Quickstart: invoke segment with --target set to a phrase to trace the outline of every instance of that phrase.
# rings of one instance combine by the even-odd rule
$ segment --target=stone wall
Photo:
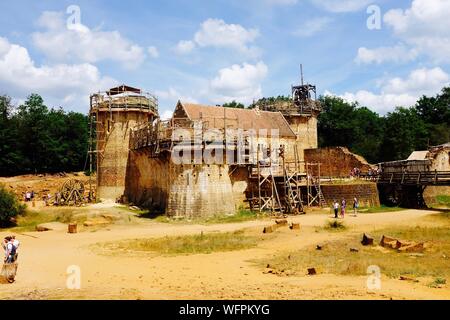
[[[435,171],[433,170],[442,171],[450,171],[450,148],[443,148],[443,149],[435,153],[432,157],[432,165],[430,169],[430,170]]]
[[[329,148],[309,149],[305,150],[305,161],[312,163],[322,163],[320,168],[322,177],[347,177],[350,175],[350,171],[355,167],[360,169],[363,173],[367,173],[371,167],[363,157],[352,153],[346,147],[327,147]],[[317,175],[317,172],[313,173]]]
[[[168,198],[170,182],[169,173],[169,162],[164,158],[150,158],[148,152],[144,151],[131,151],[128,163],[127,172],[125,194],[128,199],[128,201],[140,206],[164,212],[166,210]]]
[[[124,194],[125,186],[125,182],[129,153],[130,130],[137,124],[143,122],[148,121],[148,113],[143,113],[136,111],[129,111],[125,112],[112,112],[112,118],[110,112],[100,112],[97,121],[97,149],[101,151],[98,157],[98,183],[97,194],[98,198],[105,200],[106,199],[115,200]]]
[[[450,186],[427,186],[424,191],[423,197],[428,207],[429,206],[434,205],[438,202],[437,201],[436,197],[440,195],[450,195]]]
[[[352,205],[354,196],[358,199],[361,207],[369,207],[380,206],[380,203],[378,191],[376,183],[363,183],[359,184],[355,184],[323,185],[321,187],[325,198],[328,205],[331,206],[333,200],[337,200],[341,202],[343,198],[345,199],[349,209]]]
[[[286,120],[287,120],[292,130],[296,133],[297,137],[297,142],[296,140],[300,160],[304,160],[304,150],[309,149],[314,149],[318,147],[317,124],[317,118],[315,117],[288,116],[286,115]]]
[[[217,215],[235,214],[238,209],[244,205],[248,174],[246,168],[237,168],[230,177],[229,165],[204,165],[187,164],[183,165],[175,164],[170,160],[169,155],[163,158],[150,158],[147,151],[131,151],[127,171],[126,187],[125,194],[129,202],[148,208],[160,210],[170,217],[207,217]]]
[[[246,202],[246,192],[249,186],[249,177],[248,179],[249,173],[247,167],[238,167],[235,169],[230,167],[231,172],[230,177],[232,185],[233,199],[234,201],[235,209],[238,210],[242,208],[249,209],[248,202]]]
[[[169,216],[194,217],[205,217],[219,215],[235,214],[236,210],[234,200],[232,184],[228,173],[229,169],[228,165],[176,165],[170,162],[169,167],[170,184],[166,214]]]

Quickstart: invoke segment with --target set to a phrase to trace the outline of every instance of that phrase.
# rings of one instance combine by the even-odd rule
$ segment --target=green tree
[[[404,159],[408,157],[413,150],[426,150],[428,141],[426,124],[414,108],[397,107],[395,111],[387,114],[385,118],[385,126],[384,137],[381,146],[381,159],[384,161],[388,161]]]
[[[227,103],[223,104],[223,107],[230,108],[238,108],[243,109],[245,108],[244,104],[236,102],[234,99],[232,102]]]
[[[20,148],[17,147],[18,130],[17,125],[17,119],[13,115],[14,107],[11,103],[11,98],[5,95],[0,97],[0,135],[1,139],[0,144],[0,171],[2,175],[10,175],[16,172],[19,166],[20,167],[23,160],[23,155]]]
[[[4,185],[0,185],[0,227],[6,227],[12,225],[12,219],[21,214],[25,214],[25,205],[21,204],[16,197],[15,194],[5,188]]]
[[[88,146],[88,116],[73,112],[66,113],[62,108],[49,110],[45,105],[41,96],[32,93],[23,104],[16,109],[11,103],[7,96],[0,97],[0,132],[3,139],[0,143],[0,151],[2,155],[0,159],[0,176],[28,173],[68,171],[74,171],[83,170]]]
[[[415,108],[421,119],[425,122],[428,133],[429,145],[435,145],[442,144],[450,141],[450,86],[442,89],[441,93],[434,97],[429,97],[423,96],[416,104]]]
[[[370,110],[366,107],[360,107],[358,103],[349,103],[338,97],[325,96],[318,98],[323,107],[323,112],[319,115],[318,122],[319,145],[322,147],[335,146],[346,146],[353,152],[362,155],[370,162],[377,162],[379,158],[379,154],[380,142],[383,136],[383,131],[384,127],[383,120],[378,114]]]
[[[48,167],[49,156],[48,149],[51,148],[51,140],[49,134],[48,123],[48,108],[44,104],[42,97],[36,94],[32,94],[28,98],[18,109],[18,122],[20,135],[18,141],[18,145],[22,150],[27,160],[24,164],[26,172],[31,172],[35,173],[40,172],[45,172]]]

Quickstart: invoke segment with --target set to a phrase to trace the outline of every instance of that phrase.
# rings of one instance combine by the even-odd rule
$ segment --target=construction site
[[[97,199],[128,203],[161,212],[172,218],[190,218],[220,215],[232,215],[242,208],[260,212],[265,211],[280,214],[297,214],[305,212],[305,207],[327,207],[335,200],[344,198],[350,203],[356,196],[364,206],[380,206],[379,189],[383,200],[389,198],[395,203],[401,202],[411,207],[426,206],[422,196],[426,186],[448,186],[450,182],[450,165],[448,159],[449,145],[435,147],[429,152],[442,155],[422,159],[370,165],[363,157],[353,154],[343,147],[318,148],[317,119],[322,109],[316,98],[316,86],[303,84],[292,87],[291,101],[274,105],[266,104],[250,109],[238,109],[195,104],[178,101],[171,119],[163,121],[159,119],[157,98],[138,89],[124,85],[91,96],[90,119],[91,134],[89,151],[91,167],[95,165],[97,174],[95,185]],[[351,178],[349,173],[356,169],[359,176]],[[401,200],[398,194],[407,194]],[[408,187],[414,181],[412,189]]]
[[[135,87],[123,85],[90,95],[88,175],[82,172],[32,175],[0,178],[0,182],[21,198],[31,190],[37,196],[26,204],[28,212],[15,220],[16,226],[0,230],[0,236],[17,235],[21,242],[20,265],[14,281],[1,281],[0,299],[330,299],[450,299],[448,207],[435,205],[437,195],[450,195],[450,144],[445,144],[414,152],[408,159],[374,164],[342,147],[318,148],[317,122],[323,108],[316,98],[316,86],[303,83],[292,88],[290,101],[276,104],[263,104],[251,109],[228,108],[195,104],[178,101],[169,120],[160,120],[158,98]],[[339,217],[333,216],[332,205],[345,200],[348,204]],[[71,270],[81,270],[81,276],[73,287]],[[372,276],[383,285],[373,287],[368,284]],[[52,259],[41,259],[43,249]],[[360,206],[351,208],[356,197]]]
[[[91,147],[90,152],[91,166],[96,165],[97,177],[95,182],[97,199],[129,203],[162,212],[173,218],[188,218],[235,214],[240,208],[283,214],[302,214],[306,207],[316,206],[327,207],[333,198],[340,199],[344,194],[349,202],[355,197],[360,198],[364,205],[373,206],[379,205],[376,184],[370,181],[351,182],[354,192],[346,194],[344,186],[341,191],[328,188],[334,181],[348,178],[350,171],[356,168],[366,173],[375,168],[367,163],[362,157],[352,154],[344,148],[333,148],[334,155],[325,154],[323,149],[318,149],[317,118],[321,111],[321,105],[316,99],[316,87],[307,83],[292,87],[292,100],[281,105],[262,105],[252,109],[237,109],[178,102],[170,120],[159,120],[157,99],[139,89],[123,85],[91,96],[90,120],[91,126]]]

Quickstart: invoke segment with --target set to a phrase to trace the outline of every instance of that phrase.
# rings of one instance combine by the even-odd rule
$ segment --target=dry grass
[[[26,214],[18,217],[16,226],[5,230],[16,232],[26,232],[35,231],[37,225],[52,222],[59,222],[64,223],[75,222],[81,224],[86,220],[86,215],[79,215],[79,209],[67,208],[61,208],[53,209],[51,210],[46,210],[42,211],[36,210],[28,210]]]
[[[134,239],[123,241],[102,243],[95,245],[111,253],[119,253],[148,252],[165,255],[194,254],[205,254],[222,251],[230,251],[241,250],[251,248],[257,245],[257,237],[245,235],[244,231],[237,231],[228,233],[213,233],[182,236],[178,236],[150,239]]]
[[[372,265],[379,266],[383,275],[395,278],[401,275],[411,275],[417,277],[431,277],[440,278],[439,282],[450,278],[450,224],[447,217],[447,224],[442,226],[389,228],[377,231],[372,233],[377,243],[383,234],[401,239],[425,242],[429,245],[423,254],[398,253],[397,251],[383,248],[377,245],[365,247],[360,244],[361,236],[351,236],[346,239],[325,243],[322,250],[318,250],[314,247],[309,247],[299,251],[286,253],[275,257],[270,260],[265,259],[260,265],[264,266],[268,263],[276,270],[289,270],[291,274],[304,275],[308,267],[315,267],[319,272],[324,273],[343,275],[366,275],[368,267]],[[356,248],[360,252],[351,252],[349,248]]]
[[[333,220],[328,220],[325,224],[324,230],[338,231],[342,231],[347,229],[347,228],[343,221],[335,219]]]
[[[376,213],[393,212],[402,211],[407,209],[399,207],[390,207],[383,205],[382,205],[378,207],[370,207],[362,208],[358,209],[358,213]]]
[[[232,215],[216,215],[209,217],[202,217],[190,219],[176,219],[170,218],[164,215],[158,214],[154,214],[148,211],[142,211],[137,213],[140,218],[145,218],[155,222],[165,223],[180,224],[196,224],[207,225],[212,224],[233,223],[244,222],[246,221],[268,219],[268,214],[261,214],[258,212],[242,209],[240,209],[236,214]]]

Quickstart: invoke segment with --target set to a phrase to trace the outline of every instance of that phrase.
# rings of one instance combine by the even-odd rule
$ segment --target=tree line
[[[429,147],[445,143],[450,141],[450,87],[444,87],[440,93],[434,97],[422,96],[413,107],[399,107],[383,116],[356,102],[350,103],[338,97],[332,96],[320,96],[319,100],[323,107],[323,111],[318,118],[318,127],[319,147],[345,146],[355,153],[363,156],[371,163],[404,159],[408,157],[413,150],[425,150]],[[246,108],[253,108],[257,105],[271,105],[288,101],[292,98],[288,96],[262,98]],[[224,107],[245,108],[242,103],[234,101],[223,105]]]
[[[450,87],[445,87],[441,93],[433,97],[422,96],[412,107],[399,107],[383,116],[358,103],[349,103],[338,97],[324,96],[319,98],[324,109],[318,119],[319,147],[345,146],[355,153],[362,155],[371,163],[404,159],[414,150],[424,150],[431,146],[450,142]],[[26,101],[18,106],[13,105],[7,95],[0,96],[0,176],[9,176],[30,173],[46,173],[80,171],[85,169],[88,146],[88,116],[77,112],[67,112],[62,109],[47,108],[41,96],[32,93]],[[273,103],[289,101],[290,97],[280,96],[265,98],[247,107],[260,103]],[[246,108],[243,104],[234,101],[223,106],[227,107]]]
[[[36,94],[31,94],[24,103],[18,106],[12,105],[10,97],[4,95],[0,97],[0,176],[7,176],[31,173],[52,173],[64,171],[79,171],[84,169],[88,145],[88,116],[75,112],[65,112],[62,108],[56,109],[49,109],[44,103],[42,97]]]
[[[371,163],[406,159],[413,150],[426,150],[428,147],[450,142],[450,87],[446,87],[435,97],[421,97],[413,107],[398,107],[393,111],[382,116],[357,103],[349,103],[338,97],[320,97],[324,111],[318,118],[319,147],[334,146],[347,146],[352,152],[362,155]]]

